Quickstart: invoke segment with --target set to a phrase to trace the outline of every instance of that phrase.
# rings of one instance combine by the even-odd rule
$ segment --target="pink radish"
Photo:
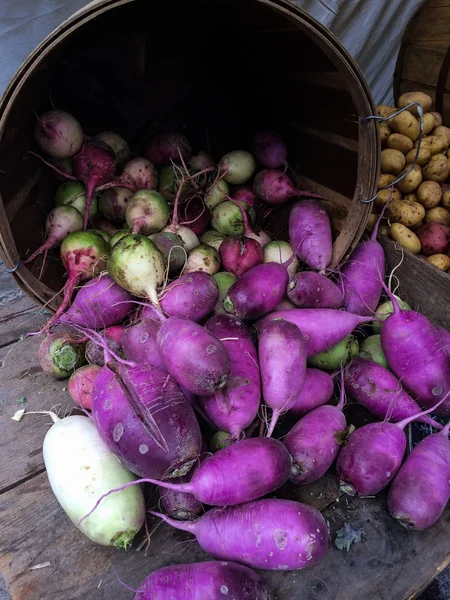
[[[134,191],[149,189],[156,189],[158,182],[158,174],[154,165],[147,159],[141,157],[137,157],[127,161],[119,179],[129,184],[130,188]]]
[[[266,169],[258,173],[254,180],[253,188],[256,195],[264,203],[274,206],[278,206],[299,195],[298,190],[294,185],[290,177],[281,171],[274,169]]]
[[[71,397],[76,404],[82,408],[89,410],[92,410],[92,391],[95,380],[102,368],[98,365],[89,364],[81,367],[75,370],[70,377],[68,383],[68,390]]]

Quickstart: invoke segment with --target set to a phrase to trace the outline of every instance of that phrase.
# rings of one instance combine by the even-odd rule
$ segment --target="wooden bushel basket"
[[[161,128],[181,128],[196,150],[210,146],[216,159],[230,149],[247,146],[252,131],[258,127],[276,127],[286,135],[290,152],[288,159],[301,187],[326,196],[335,234],[332,269],[348,256],[363,234],[371,206],[359,202],[374,195],[379,172],[379,142],[375,122],[360,123],[362,118],[375,112],[372,97],[360,70],[335,37],[327,29],[286,0],[248,0],[163,0],[102,0],[78,12],[45,39],[21,67],[0,101],[0,251],[9,269],[42,243],[45,219],[53,204],[57,181],[48,168],[26,152],[37,149],[33,136],[36,115],[54,105],[75,115],[88,136],[103,130],[114,130],[129,140],[133,152],[139,155],[151,132]],[[41,281],[38,277],[40,262],[28,266],[20,263],[14,274],[21,288],[54,310],[61,300],[58,294],[65,280],[57,248],[50,257]]]

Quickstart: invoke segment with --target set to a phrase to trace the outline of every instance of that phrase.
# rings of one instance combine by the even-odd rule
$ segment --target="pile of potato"
[[[431,112],[432,98],[422,92],[410,92],[399,97],[398,108],[382,105],[377,106],[378,115],[386,118],[412,102],[418,101],[424,109],[424,129],[417,163],[413,171],[398,183],[384,190],[382,188],[392,183],[410,168],[416,155],[420,128],[420,120],[415,106],[379,126],[382,146],[381,159],[381,174],[378,186],[378,195],[374,203],[374,213],[369,217],[368,230],[372,229],[382,209],[391,197],[391,200],[380,228],[380,233],[388,236],[415,254],[423,254],[427,261],[443,271],[450,271],[450,185],[446,183],[449,179],[450,169],[450,129],[444,126],[442,117],[439,113]]]

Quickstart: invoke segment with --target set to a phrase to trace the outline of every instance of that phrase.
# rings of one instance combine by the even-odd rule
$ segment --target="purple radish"
[[[222,560],[237,560],[249,566],[266,570],[295,570],[314,565],[326,554],[329,540],[328,528],[324,518],[317,509],[294,501],[277,499],[263,499],[243,504],[235,507],[215,508],[210,510],[204,515],[194,521],[185,522],[177,521],[154,511],[148,511],[176,528],[194,534],[201,548],[216,558]]]
[[[261,376],[263,398],[268,406],[272,409],[272,417],[268,428],[267,437],[271,436],[278,419],[281,414],[291,409],[295,404],[304,384],[306,373],[306,346],[300,329],[294,324],[280,318],[258,324],[258,336],[259,340],[258,351]]]
[[[223,303],[226,310],[240,318],[247,319],[257,319],[268,313],[274,309],[284,296],[289,277],[286,266],[275,263],[264,263],[254,267],[248,271],[230,287]]]
[[[114,452],[124,466],[141,477],[166,478],[179,477],[188,472],[197,459],[201,449],[201,435],[195,415],[179,387],[166,373],[151,366],[142,364],[132,368],[121,364],[114,364],[109,367],[104,367],[95,380],[92,396],[92,410],[99,433],[112,452]]]
[[[63,159],[67,159],[75,156],[82,146],[84,142],[84,135],[81,127],[79,123],[73,116],[66,112],[61,110],[54,110],[44,113],[39,117],[35,128],[34,135],[39,148],[46,154],[54,158]]]
[[[253,239],[245,237],[230,237],[225,239],[220,246],[219,251],[222,264],[225,270],[239,277],[254,267],[263,262],[263,249],[259,242]]]
[[[433,525],[441,516],[450,498],[450,443],[448,439],[450,424],[449,422],[440,433],[430,435],[418,443],[399,470],[389,490],[388,507],[391,516],[408,529],[423,530]]]
[[[122,336],[122,346],[124,355],[127,360],[139,363],[145,363],[161,370],[166,370],[159,354],[156,341],[157,333],[161,324],[161,320],[154,320],[151,318],[142,318],[139,322],[125,329]]]
[[[46,241],[24,261],[24,264],[31,263],[39,254],[44,253],[44,259],[41,271],[42,272],[45,263],[48,250],[52,248],[63,241],[69,234],[83,229],[83,218],[77,209],[69,205],[55,207],[48,215],[45,223],[46,235]]]
[[[167,286],[161,296],[160,303],[162,310],[170,316],[176,316],[186,318],[196,322],[201,322],[212,313],[219,297],[219,291],[218,286],[214,278],[206,272],[198,271],[181,276]]]
[[[338,454],[345,436],[347,425],[343,410],[345,399],[344,390],[342,386],[340,403],[336,406],[320,406],[300,419],[292,428],[283,440],[283,442],[291,455],[293,461],[290,480],[297,484],[306,484],[316,481],[328,471]]]
[[[427,408],[433,405],[438,400],[448,394],[450,387],[450,354],[443,345],[440,331],[426,317],[415,311],[400,309],[397,299],[385,288],[393,304],[394,312],[383,322],[381,330],[381,345],[390,367],[396,376],[401,380],[404,387],[418,397],[420,404]],[[443,416],[450,416],[450,397],[437,409],[436,414]]]
[[[362,405],[379,419],[398,422],[408,417],[419,413],[420,408],[416,401],[403,390],[401,383],[390,371],[376,362],[362,358],[355,358],[345,369],[345,386],[347,394]],[[420,415],[416,420],[433,426],[438,429],[442,429],[442,426],[427,415]]]
[[[124,330],[124,326],[112,326],[99,333],[103,337],[108,349],[120,357],[123,358],[122,346],[121,341]],[[86,344],[86,350],[85,355],[88,362],[95,365],[104,366],[104,359],[105,351],[104,347],[92,339],[90,339]]]
[[[127,162],[120,176],[120,181],[126,182],[132,191],[156,189],[158,184],[158,174],[154,165],[146,159],[141,157],[136,157]]]
[[[442,341],[444,346],[447,350],[450,355],[450,332],[445,329],[441,327],[438,327],[438,330],[441,336]]]
[[[328,215],[322,202],[318,200],[312,199],[301,201],[295,204],[290,212],[289,223],[289,235],[292,246],[299,259],[306,263],[311,269],[315,269],[321,271],[325,270],[331,260],[332,254],[332,237],[330,220]]]
[[[264,318],[263,321],[267,321],[279,318],[289,321],[297,325],[301,330],[306,343],[308,357],[316,355],[328,350],[333,347],[341,341],[357,327],[362,324],[373,320],[373,318],[356,315],[342,310],[324,309],[294,309],[274,312]]]
[[[140,585],[133,600],[170,600],[171,598],[179,600],[223,600],[227,598],[241,600],[269,600],[268,592],[259,576],[251,570],[243,565],[231,562],[217,562],[211,561],[188,564],[173,565],[159,569],[147,577]]]
[[[160,486],[158,488],[159,500],[160,504],[163,509],[169,516],[178,520],[192,520],[204,512],[202,503],[198,500],[197,500],[193,494],[164,488]],[[176,481],[181,485],[190,482],[192,469],[188,474]]]
[[[364,316],[370,316],[374,314],[379,304],[382,290],[381,278],[384,277],[385,265],[385,257],[383,248],[377,240],[378,230],[385,209],[389,203],[387,203],[383,209],[379,217],[369,240],[361,242],[357,245],[349,259],[343,266],[340,273],[343,296],[343,306],[347,311]]]
[[[287,288],[287,293],[288,297],[294,304],[300,308],[324,308],[337,309],[342,306],[343,298],[342,292],[339,287],[325,276],[321,274],[309,271],[297,272],[291,279]]]
[[[99,235],[95,233],[87,231],[78,231],[70,234],[64,239],[61,245],[61,257],[68,274],[68,278],[64,288],[64,295],[63,300],[56,312],[44,327],[43,331],[47,331],[55,323],[59,320],[69,304],[74,291],[80,281],[91,279],[98,275],[105,268],[106,264],[105,260],[109,251],[109,244]]]
[[[170,165],[172,161],[179,161],[181,156],[183,160],[188,161],[192,155],[190,146],[186,139],[181,134],[174,132],[162,132],[152,137],[147,146],[145,152],[146,157],[156,166]]]
[[[410,416],[397,423],[382,422],[378,423],[371,423],[358,429],[351,434],[339,454],[336,467],[341,491],[349,495],[371,496],[377,494],[382,490],[392,481],[400,467],[404,457],[407,441],[404,431],[405,426],[423,415],[420,411],[415,415]],[[424,413],[432,412],[444,400],[440,400],[438,404]]]
[[[86,208],[84,218],[84,229],[86,229],[88,222],[90,205],[96,189],[112,180],[114,176],[116,167],[116,160],[115,155],[111,148],[102,142],[92,140],[85,143],[82,149],[73,159],[73,166],[75,177],[86,186]]]
[[[250,426],[257,416],[260,405],[261,389],[257,352],[250,333],[242,321],[231,315],[217,315],[208,320],[205,327],[222,342],[228,352],[231,359],[231,372],[230,379],[224,387],[213,395],[199,398],[198,402],[203,412],[210,422],[219,429],[228,433],[231,439],[235,440],[239,438],[246,427]]]
[[[263,202],[272,206],[277,206],[286,202],[299,194],[290,177],[281,171],[273,169],[266,169],[258,173],[254,180],[253,189],[256,195]]]
[[[243,185],[234,187],[229,196],[234,200],[242,203],[250,207],[256,207],[257,198],[255,193],[252,188],[248,186]]]
[[[114,282],[109,275],[101,275],[85,283],[78,292],[70,308],[60,318],[60,322],[71,322],[92,329],[106,328],[119,323],[132,311],[134,305],[130,302],[131,296],[129,293]]]
[[[194,472],[191,481],[181,484],[149,479],[145,481],[170,490],[184,492],[192,494],[202,503],[214,506],[235,506],[259,498],[276,490],[286,482],[290,474],[292,461],[288,451],[280,441],[270,438],[251,438],[236,442],[218,451],[203,461]]]
[[[265,167],[271,169],[276,169],[282,167],[287,167],[287,147],[283,138],[278,132],[270,130],[256,132],[251,142],[251,150],[258,162],[262,164]]]
[[[175,316],[167,319],[161,326],[157,335],[157,347],[166,369],[175,380],[184,388],[196,395],[212,395],[226,384],[229,378],[231,369],[231,362],[230,357],[225,347],[220,340],[193,321]]]
[[[333,394],[334,388],[334,382],[332,376],[325,372],[314,368],[307,368],[303,387],[295,403],[288,412],[292,415],[302,416],[329,402]]]

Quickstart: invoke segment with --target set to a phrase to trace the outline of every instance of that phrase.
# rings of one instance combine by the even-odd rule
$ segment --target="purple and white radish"
[[[34,136],[39,147],[44,153],[54,158],[63,159],[71,158],[77,154],[83,145],[84,141],[84,136],[80,123],[70,114],[61,110],[53,110],[44,113],[39,117],[35,127]]]

